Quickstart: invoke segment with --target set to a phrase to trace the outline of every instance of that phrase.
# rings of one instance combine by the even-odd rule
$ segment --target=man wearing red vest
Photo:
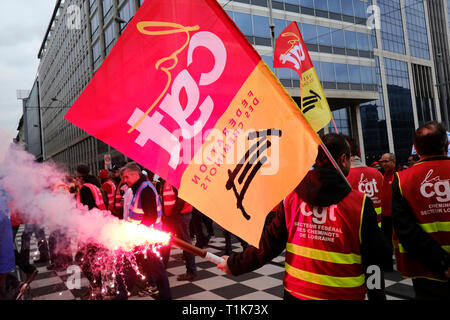
[[[365,298],[366,290],[366,271],[370,273],[367,267],[381,264],[386,257],[393,254],[386,239],[377,225],[376,214],[371,200],[366,195],[352,189],[334,167],[320,148],[314,171],[310,171],[299,185],[286,198],[273,219],[264,231],[258,249],[252,246],[241,253],[231,255],[218,267],[228,274],[237,275],[257,269],[278,255],[286,248],[284,287],[284,300],[300,299],[361,300]],[[322,140],[345,175],[350,171],[350,147],[344,136],[335,134],[326,134]],[[370,287],[369,299],[385,299],[382,275],[378,267],[379,286]]]
[[[112,181],[109,176],[109,172],[105,169],[103,169],[99,171],[99,176],[101,184],[101,189],[102,189],[106,192],[108,199],[108,208],[112,213],[114,209],[114,199],[115,195],[116,187],[113,181]]]
[[[90,170],[88,166],[83,164],[77,165],[77,173],[75,177],[75,181],[78,188],[78,192],[76,198],[78,204],[87,206],[89,210],[93,209],[94,207],[102,210],[106,210],[105,203],[100,190],[101,186],[97,178],[90,174]]]
[[[90,174],[90,170],[89,165],[81,164],[76,167],[75,183],[78,188],[76,196],[77,205],[81,208],[85,206],[90,210],[97,208],[101,210],[106,210],[104,199],[102,197],[100,189],[100,184],[96,177]],[[97,259],[99,250],[104,250],[96,243],[91,242],[81,245],[75,256],[75,260],[80,266],[90,283],[90,291],[81,298],[84,299],[97,299],[101,298],[101,273],[97,270],[92,270],[92,266],[95,265],[95,260]]]
[[[381,200],[381,189],[383,181],[383,177],[379,171],[375,168],[365,166],[362,162],[360,156],[361,156],[359,147],[354,139],[349,139],[351,150],[351,168],[347,179],[353,189],[363,193],[370,197],[374,205],[377,216],[378,225],[381,227],[381,215],[382,211]]]
[[[450,159],[447,155],[448,145],[448,140],[445,127],[437,122],[430,122],[423,125],[416,130],[414,136],[414,145],[420,157],[420,161],[408,169],[397,173],[393,186],[392,209],[393,226],[395,231],[394,238],[394,243],[397,267],[404,277],[412,278],[416,299],[450,299],[450,293],[450,188]]]
[[[381,223],[381,228],[386,237],[392,245],[392,234],[393,230],[392,223],[391,211],[392,203],[392,184],[394,180],[396,169],[396,161],[394,153],[384,153],[380,159],[379,162],[382,167],[384,171],[383,182],[381,192],[381,204],[382,208]],[[393,261],[391,257],[385,271],[389,272],[393,272]]]
[[[191,244],[192,243],[189,226],[191,222],[193,206],[179,198],[177,190],[165,180],[162,185],[163,199],[164,225],[168,226],[171,232],[175,233],[177,237]],[[197,277],[197,268],[195,262],[195,256],[191,253],[183,251],[183,255],[186,267],[186,273],[182,274],[177,277],[177,281],[194,281]],[[170,244],[162,253],[164,263],[167,265],[170,254]]]

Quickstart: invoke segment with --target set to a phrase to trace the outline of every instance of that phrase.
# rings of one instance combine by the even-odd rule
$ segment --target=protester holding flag
[[[321,148],[316,160],[315,169],[309,172],[300,184],[286,198],[272,221],[265,229],[258,248],[251,246],[243,252],[229,257],[217,267],[230,275],[238,275],[258,269],[286,249],[284,285],[285,290],[284,299],[303,299],[364,300],[366,291],[365,284],[365,273],[369,265],[379,265],[392,255],[388,242],[377,225],[376,215],[371,199],[357,191],[352,190],[333,166]],[[335,134],[324,135],[323,142],[345,175],[350,171],[350,148],[344,136]],[[368,292],[369,299],[385,299],[383,280],[379,279],[380,287]]]

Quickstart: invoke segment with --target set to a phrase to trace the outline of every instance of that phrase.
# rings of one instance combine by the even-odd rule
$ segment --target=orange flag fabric
[[[302,180],[315,160],[320,140],[305,119],[295,103],[280,84],[251,45],[218,3],[212,0],[167,0],[163,1],[145,1],[133,18],[116,44],[91,81],[64,117],[93,136],[103,141],[161,177],[178,189],[179,196],[223,227],[253,245],[258,246],[266,216]]]

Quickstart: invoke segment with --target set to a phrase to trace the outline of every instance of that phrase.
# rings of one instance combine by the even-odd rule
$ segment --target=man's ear
[[[346,160],[346,154],[344,154],[346,153],[342,154],[339,158],[337,163],[341,168],[345,166],[344,165]]]

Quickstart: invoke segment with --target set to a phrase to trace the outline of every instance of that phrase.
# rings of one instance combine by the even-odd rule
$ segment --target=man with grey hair
[[[393,231],[391,214],[392,194],[392,184],[395,176],[396,168],[396,159],[394,153],[384,153],[380,159],[379,162],[384,172],[383,182],[381,190],[381,201],[382,211],[381,224],[381,228],[386,237],[392,245],[392,233]],[[391,257],[390,263],[386,263],[385,265],[390,267],[383,271],[389,272],[393,272],[393,261]]]
[[[129,204],[127,204],[128,211],[127,221],[134,223],[142,224],[159,229],[163,228],[161,220],[162,212],[161,204],[156,190],[151,182],[142,177],[142,171],[139,165],[133,162],[128,164],[123,168],[122,179],[132,191],[133,195]],[[146,254],[136,254],[136,260],[139,266],[146,275],[148,279],[153,279],[158,287],[160,300],[171,300],[171,293],[167,275],[163,262],[153,253],[151,249],[147,249]],[[136,281],[133,270],[128,270],[124,276],[118,279],[119,294],[115,299],[127,299],[126,288],[124,287],[132,288]]]

